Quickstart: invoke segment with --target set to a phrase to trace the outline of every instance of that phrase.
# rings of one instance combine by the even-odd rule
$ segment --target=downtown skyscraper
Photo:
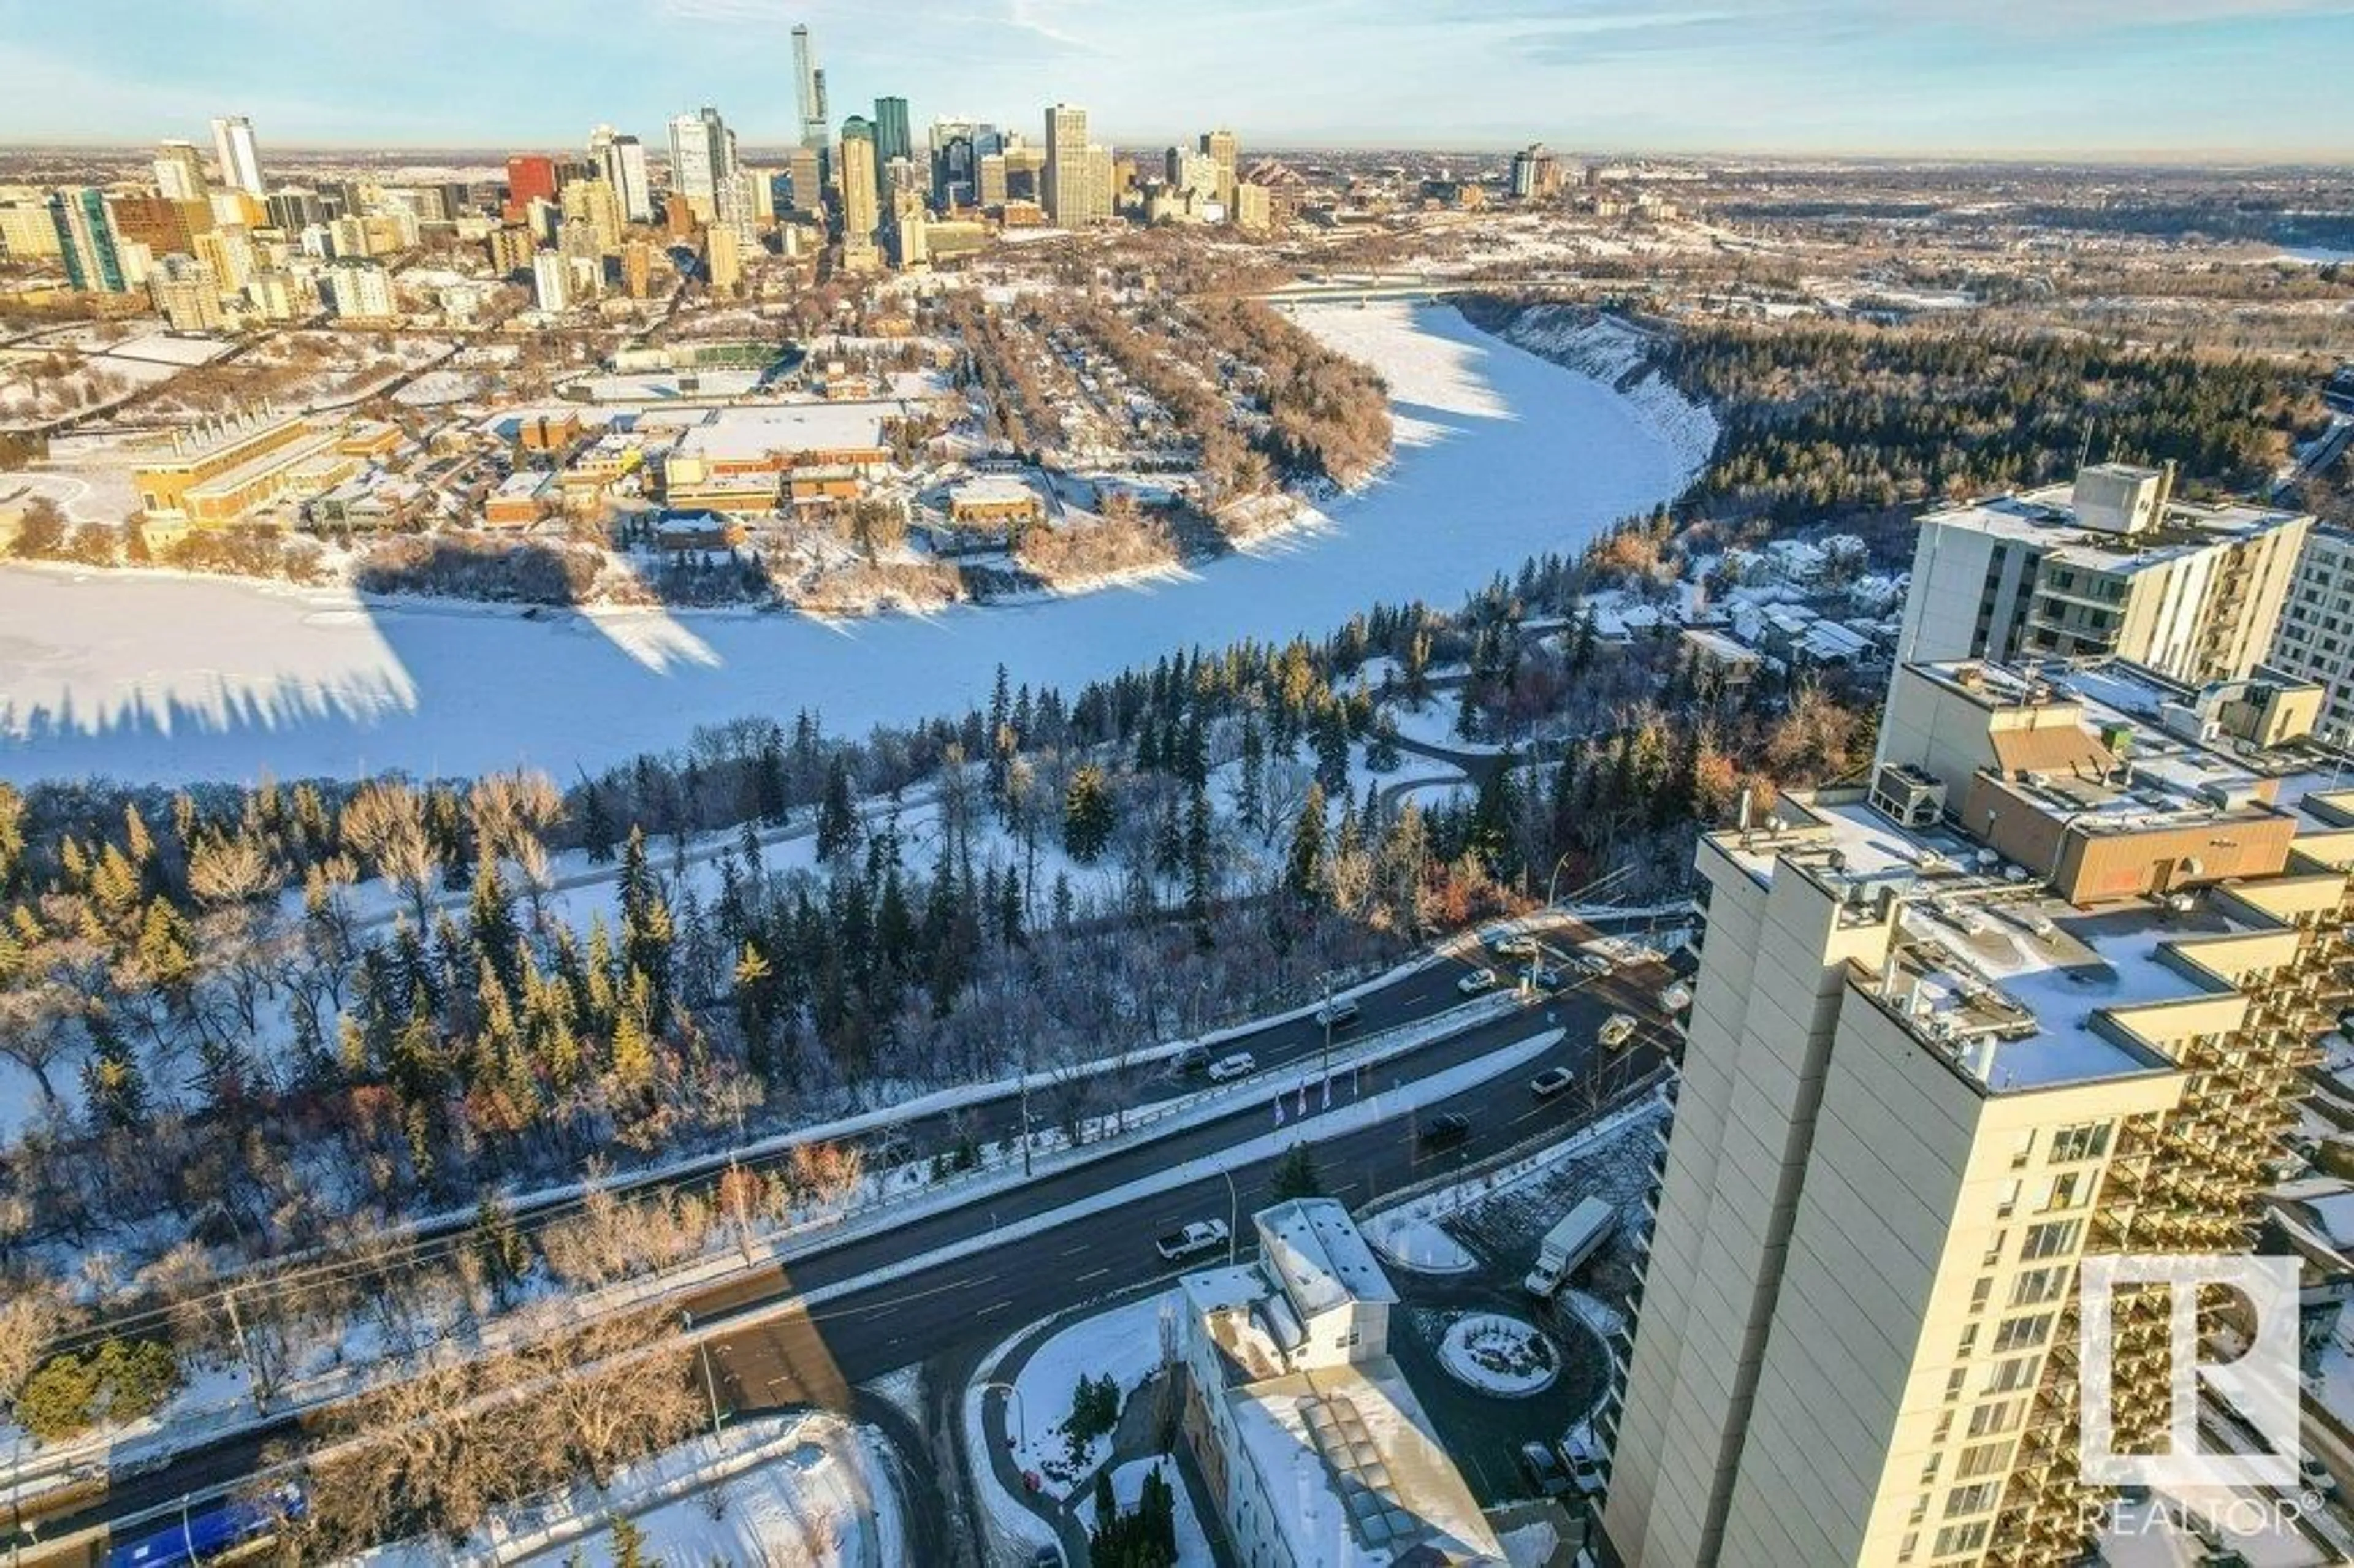
[[[797,25],[791,29],[798,107],[803,147],[823,149],[829,142],[829,114],[822,70],[817,65],[814,48],[807,25]]]
[[[222,184],[259,199],[266,195],[251,120],[242,115],[216,118],[210,122]]]

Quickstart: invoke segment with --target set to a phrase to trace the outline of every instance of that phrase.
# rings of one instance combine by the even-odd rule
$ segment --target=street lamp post
[[[1330,1079],[1330,1061],[1332,1033],[1332,1012],[1331,975],[1329,969],[1320,976],[1323,989],[1323,1004],[1320,1013],[1323,1033],[1322,1054],[1320,1064],[1320,1075],[1328,1086]]]
[[[1026,1447],[1026,1424],[1020,1389],[1013,1383],[1004,1382],[991,1382],[983,1385],[985,1391],[998,1391],[1008,1396],[1013,1404],[1015,1419],[1015,1438],[1017,1446]]]
[[[1230,1166],[1221,1171],[1229,1189],[1230,1200],[1229,1245],[1229,1267],[1234,1266],[1237,1260],[1239,1210],[1238,1192]]]
[[[716,1444],[720,1437],[722,1418],[710,1361],[708,1340],[705,1340],[698,1347],[711,1414],[714,1438]]]

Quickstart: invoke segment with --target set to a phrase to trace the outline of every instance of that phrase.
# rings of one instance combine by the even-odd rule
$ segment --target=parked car
[[[1603,1023],[1597,1032],[1597,1041],[1604,1050],[1615,1052],[1624,1048],[1634,1037],[1639,1024],[1632,1015],[1617,1012]]]
[[[1156,1240],[1156,1249],[1165,1261],[1176,1262],[1225,1246],[1230,1235],[1229,1226],[1222,1220],[1211,1219],[1193,1222],[1179,1231],[1164,1234]]]
[[[1519,1451],[1519,1464],[1524,1477],[1542,1497],[1550,1499],[1564,1496],[1574,1489],[1570,1477],[1550,1447],[1543,1442],[1532,1441],[1522,1445]]]
[[[1493,969],[1482,967],[1473,969],[1460,978],[1457,983],[1458,991],[1465,995],[1476,995],[1492,989],[1498,982],[1498,977]]]
[[[1447,1112],[1439,1114],[1421,1122],[1417,1134],[1417,1141],[1426,1150],[1447,1148],[1462,1143],[1469,1136],[1472,1127],[1469,1118],[1459,1113]]]
[[[2336,1476],[2317,1457],[2307,1454],[2300,1459],[2300,1478],[2303,1488],[2307,1491],[2325,1497],[2332,1496],[2338,1489]]]
[[[1600,1457],[1587,1430],[1582,1426],[1571,1432],[1558,1446],[1559,1456],[1575,1489],[1582,1494],[1594,1495],[1605,1489],[1606,1478]]]
[[[1339,1028],[1356,1022],[1361,1015],[1361,1007],[1355,1000],[1347,998],[1333,999],[1319,1009],[1314,1017],[1318,1025],[1331,1028]]]
[[[1237,1052],[1211,1063],[1206,1069],[1207,1075],[1214,1081],[1223,1083],[1246,1076],[1257,1070],[1255,1056],[1247,1052]]]
[[[1530,1080],[1529,1086],[1532,1093],[1540,1098],[1550,1098],[1569,1089],[1575,1083],[1575,1075],[1568,1066],[1555,1065],[1542,1072]]]

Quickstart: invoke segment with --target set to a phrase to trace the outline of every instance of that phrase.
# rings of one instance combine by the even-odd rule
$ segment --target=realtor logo
[[[2086,1256],[2080,1270],[2081,1462],[2084,1479],[2097,1486],[2145,1486],[2162,1491],[2210,1487],[2294,1488],[2299,1483],[2299,1275],[2295,1258],[2230,1255],[2120,1255]],[[2168,1418],[2163,1438],[2153,1448],[2116,1451],[2115,1337],[2120,1293],[2158,1286],[2168,1287]],[[2235,1357],[2229,1348],[2201,1346],[2198,1310],[2202,1292],[2219,1288],[2238,1296],[2228,1310],[2229,1322],[2248,1343]],[[2211,1446],[2200,1428],[2202,1393],[2228,1404],[2255,1441]],[[2156,1374],[2126,1372],[2121,1381]]]

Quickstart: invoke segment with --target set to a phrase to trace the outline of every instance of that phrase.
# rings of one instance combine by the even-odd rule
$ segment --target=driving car
[[[1336,1028],[1355,1022],[1361,1015],[1360,1006],[1354,999],[1341,998],[1332,1000],[1319,1009],[1313,1018],[1320,1026]]]
[[[1246,1076],[1257,1070],[1255,1056],[1248,1052],[1237,1052],[1212,1063],[1206,1069],[1207,1075],[1213,1081],[1223,1083]]]
[[[1473,969],[1458,980],[1457,986],[1459,992],[1465,995],[1475,995],[1491,989],[1498,983],[1498,977],[1493,969],[1482,967]]]
[[[1575,1081],[1575,1075],[1568,1066],[1556,1065],[1541,1072],[1530,1080],[1529,1088],[1538,1098],[1549,1098],[1570,1088]]]
[[[1436,1115],[1422,1122],[1417,1134],[1417,1142],[1426,1149],[1441,1149],[1461,1143],[1469,1137],[1471,1128],[1469,1118],[1459,1113],[1447,1112]]]

